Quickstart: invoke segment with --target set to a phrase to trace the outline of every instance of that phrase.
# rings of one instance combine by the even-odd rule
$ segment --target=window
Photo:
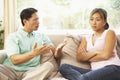
[[[3,24],[2,26],[3,20],[3,0],[0,0],[0,6],[1,4],[0,11],[0,31],[3,30]]]
[[[3,49],[4,45],[4,34],[3,21],[3,0],[0,0],[0,6],[1,4],[0,9],[0,50]]]
[[[40,18],[40,29],[38,30],[53,30],[55,31],[60,30],[64,31],[69,30],[76,30],[74,31],[81,30],[88,30],[90,29],[89,22],[89,15],[92,9],[97,8],[95,7],[100,7],[106,9],[108,13],[108,22],[110,26],[110,28],[118,30],[120,25],[120,7],[120,0],[102,0],[70,0],[28,0],[20,1],[22,0],[17,0],[18,12],[19,13],[23,8],[28,7],[33,7],[37,9],[38,9]]]

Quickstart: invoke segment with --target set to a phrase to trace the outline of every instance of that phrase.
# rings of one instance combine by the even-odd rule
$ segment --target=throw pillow
[[[116,50],[117,48],[117,53],[120,59],[120,35],[117,35],[117,45]]]
[[[0,63],[4,63],[3,62],[7,56],[5,50],[0,50]]]
[[[41,55],[41,63],[43,63],[48,61],[52,63],[54,67],[54,68],[53,72],[52,72],[50,77],[48,78],[52,78],[57,74],[58,70],[58,65],[55,59],[52,51],[49,51],[51,52]]]
[[[90,69],[90,67],[89,63],[82,62],[78,62],[76,58],[77,50],[78,47],[81,41],[81,39],[82,37],[78,35],[67,35],[65,39],[67,39],[67,44],[63,47],[62,52],[63,55],[61,59],[61,64],[65,64],[64,63],[73,65],[79,67],[83,68]]]

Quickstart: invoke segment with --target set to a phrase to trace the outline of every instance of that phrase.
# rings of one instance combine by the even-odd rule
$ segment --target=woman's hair
[[[20,14],[21,21],[23,26],[24,26],[23,20],[26,19],[27,21],[30,17],[31,19],[32,14],[36,13],[38,11],[36,9],[32,8],[26,8],[25,10],[24,8]]]
[[[99,13],[102,19],[104,19],[106,21],[106,25],[105,23],[104,28],[106,31],[109,27],[109,24],[107,22],[107,14],[106,10],[105,10],[101,8],[97,8],[93,9],[93,10],[90,15],[91,16],[96,13]]]

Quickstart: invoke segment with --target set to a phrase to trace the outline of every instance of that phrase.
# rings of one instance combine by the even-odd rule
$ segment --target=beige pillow
[[[67,45],[64,46],[62,51],[75,58],[76,58],[76,52],[81,40],[81,36],[77,35],[79,36],[75,35],[67,35],[66,37],[67,41]]]
[[[117,52],[120,59],[120,35],[117,35],[117,45],[116,49],[117,47]]]
[[[0,64],[3,63],[3,62],[7,56],[5,50],[0,50]]]
[[[50,77],[48,78],[52,78],[57,74],[58,70],[58,65],[55,58],[54,57],[53,52],[51,50],[50,52],[45,54],[41,55],[41,63],[47,62],[48,61],[52,63],[54,67],[54,68],[53,72],[52,72]]]
[[[90,69],[90,67],[89,63],[82,62],[78,62],[76,59],[76,57],[77,49],[81,41],[81,39],[82,37],[78,35],[68,35],[66,36],[67,42],[68,43],[64,46],[62,51],[63,55],[61,60],[61,64],[65,64],[64,63],[73,65],[79,67],[83,68]]]

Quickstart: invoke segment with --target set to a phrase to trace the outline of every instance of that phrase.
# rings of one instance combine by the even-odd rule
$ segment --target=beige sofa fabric
[[[48,36],[55,46],[56,46],[64,40],[65,36],[65,34],[49,34]]]
[[[120,59],[120,35],[117,35],[117,45],[116,49],[117,47],[117,52]]]
[[[55,59],[52,51],[49,51],[51,52],[41,55],[41,63],[43,63],[48,61],[52,63],[54,67],[53,73],[52,71],[50,78],[49,76],[50,79],[56,76],[58,71],[58,65]]]
[[[67,35],[66,37],[67,41],[67,45],[64,46],[62,51],[63,55],[61,60],[61,64],[65,64],[64,63],[73,65],[84,68],[89,69],[90,69],[90,67],[89,63],[82,62],[78,62],[76,59],[76,57],[77,49],[81,41],[81,39],[82,37],[78,35]]]
[[[3,62],[6,57],[6,53],[5,50],[0,50],[0,64]]]

